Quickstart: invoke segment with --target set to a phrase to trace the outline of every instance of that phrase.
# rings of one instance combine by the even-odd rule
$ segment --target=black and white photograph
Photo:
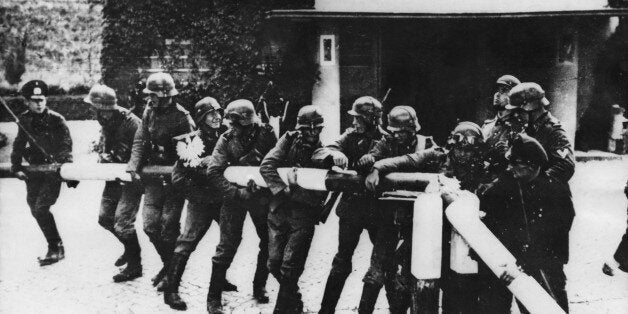
[[[1,0],[0,5],[0,313],[170,313],[249,314],[352,313],[473,314],[628,314],[628,0]]]

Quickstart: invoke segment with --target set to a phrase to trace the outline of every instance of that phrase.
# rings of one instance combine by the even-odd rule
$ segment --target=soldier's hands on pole
[[[290,188],[291,187],[297,186],[297,168],[296,167],[291,170],[293,171],[288,171],[287,176],[287,180]]]
[[[375,162],[375,158],[370,154],[365,154],[367,155],[364,155],[357,161],[356,166],[359,168],[367,168],[372,166]]]
[[[141,176],[136,172],[134,171],[130,171],[128,172],[131,178],[132,182],[132,183],[137,184],[141,184],[142,182]]]
[[[21,171],[17,171],[16,173],[15,171],[15,176],[20,180],[24,181],[28,179],[28,177],[25,172]]]
[[[337,166],[343,169],[347,168],[348,164],[348,159],[345,154],[341,153],[343,152],[335,151],[332,155],[333,161],[335,166]]]
[[[373,169],[366,178],[365,181],[366,188],[371,191],[375,192],[379,183],[379,172],[377,169]]]

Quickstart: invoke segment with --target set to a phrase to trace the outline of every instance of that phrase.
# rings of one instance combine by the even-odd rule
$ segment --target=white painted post
[[[314,84],[312,94],[312,104],[317,106],[321,109],[325,122],[324,128],[321,135],[321,140],[324,145],[330,143],[338,137],[340,133],[340,81],[338,53],[338,36],[336,31],[331,27],[322,27],[320,32],[318,49],[316,55],[316,61],[319,67],[319,81]]]

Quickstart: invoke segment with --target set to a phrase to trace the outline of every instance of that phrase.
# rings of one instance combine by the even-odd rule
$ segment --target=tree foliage
[[[117,90],[119,94],[130,90],[140,78],[139,68],[149,68],[149,57],[156,52],[162,58],[166,53],[165,39],[190,40],[194,43],[192,55],[201,55],[206,60],[209,71],[195,74],[204,88],[203,93],[213,96],[223,103],[238,98],[257,99],[270,79],[275,82],[277,95],[298,103],[309,101],[312,86],[316,78],[316,67],[311,53],[306,50],[308,41],[313,42],[314,28],[304,26],[302,39],[291,42],[281,53],[281,61],[269,69],[259,71],[263,58],[262,49],[267,44],[263,31],[265,13],[274,8],[311,7],[312,0],[299,1],[203,0],[119,0],[105,2],[103,12],[105,23],[101,61],[103,72],[103,81]]]

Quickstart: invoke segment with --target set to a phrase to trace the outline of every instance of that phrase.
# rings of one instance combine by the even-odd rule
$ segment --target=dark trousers
[[[275,278],[281,283],[285,283],[296,286],[299,278],[303,272],[307,257],[314,233],[316,218],[319,214],[309,206],[294,202],[285,202],[276,208],[268,215],[269,245],[269,251],[268,268]]]
[[[487,266],[480,263],[480,268],[481,284],[479,296],[479,303],[480,313],[510,313],[512,301],[512,294],[504,284],[489,270]],[[566,277],[563,270],[563,263],[547,263],[541,267],[537,267],[523,266],[524,272],[532,277],[547,291],[552,295],[560,307],[568,313],[568,300],[565,288],[566,284]],[[521,303],[517,302],[519,308],[522,313],[529,313]]]
[[[56,174],[52,175],[42,175],[28,174],[31,176],[26,180],[27,196],[27,202],[30,208],[32,216],[34,217],[43,233],[49,245],[54,245],[60,242],[61,240],[53,215],[50,211],[50,207],[55,204],[60,192],[61,182]]]
[[[373,249],[370,266],[364,278],[364,282],[378,286],[385,286],[389,306],[392,313],[402,313],[410,306],[411,300],[410,296],[416,285],[416,279],[411,275],[410,268],[412,225],[412,202],[396,201],[378,201],[381,209],[381,221],[378,226],[377,237]]]
[[[222,266],[226,269],[230,266],[241,242],[242,238],[242,228],[248,211],[255,227],[257,235],[260,239],[255,278],[254,279],[254,285],[265,286],[268,275],[268,269],[265,264],[268,259],[268,226],[267,222],[268,214],[268,205],[261,201],[261,197],[255,197],[248,201],[231,199],[224,201],[220,211],[220,240],[213,258],[213,262]]]
[[[180,233],[180,218],[184,202],[184,198],[173,188],[171,184],[162,184],[161,182],[151,183],[145,185],[145,193],[144,204],[142,212],[142,217],[144,221],[144,231],[155,245],[161,245],[158,243],[164,243],[173,246]]]
[[[628,270],[628,227],[627,225],[627,229],[623,236],[621,241],[614,255],[614,259],[618,262],[623,269],[624,271]]]
[[[121,184],[117,182],[111,181],[106,183],[103,191],[102,196],[98,221],[101,226],[112,233],[119,238],[124,238],[134,235],[136,231],[134,225],[141,200],[142,193],[142,189],[136,185],[132,184]]]
[[[178,238],[176,242],[175,252],[183,255],[188,256],[194,251],[199,243],[210,227],[213,221],[218,221],[221,204],[214,201],[209,201],[189,200],[187,208],[187,214],[182,234]]]

